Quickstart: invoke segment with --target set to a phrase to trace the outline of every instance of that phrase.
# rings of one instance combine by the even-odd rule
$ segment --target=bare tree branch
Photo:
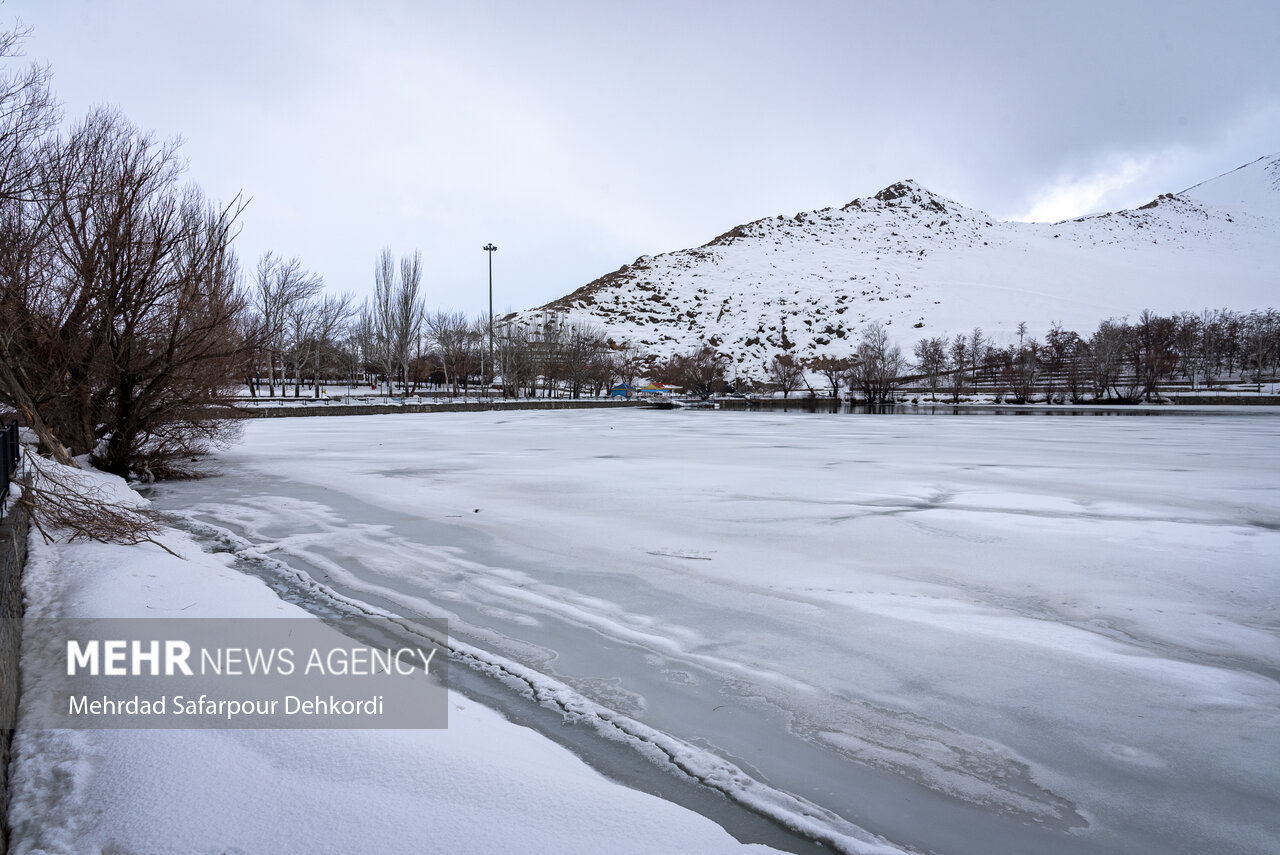
[[[155,538],[164,530],[155,514],[144,507],[126,505],[117,501],[100,485],[93,482],[83,471],[27,453],[23,476],[16,481],[23,487],[18,503],[28,509],[32,522],[47,543],[63,535],[70,541],[81,539],[129,545],[151,543],[178,557],[172,550]]]

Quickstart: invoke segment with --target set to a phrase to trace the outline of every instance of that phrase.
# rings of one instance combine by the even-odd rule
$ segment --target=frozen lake
[[[608,774],[702,810],[741,836],[800,850],[813,838],[849,852],[899,849],[956,853],[1276,852],[1280,839],[1280,417],[1182,414],[1173,419],[857,416],[625,410],[409,415],[264,420],[248,423],[245,441],[220,455],[221,477],[160,487],[155,502],[242,554],[241,565],[318,609],[371,605],[400,613],[449,617],[457,649],[453,683],[571,747]]]

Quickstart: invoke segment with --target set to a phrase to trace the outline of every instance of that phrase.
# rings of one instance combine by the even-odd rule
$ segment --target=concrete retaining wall
[[[15,721],[20,688],[19,657],[21,637],[21,618],[23,614],[23,597],[22,574],[26,559],[29,522],[25,509],[15,507],[0,525],[0,719]],[[7,810],[8,804],[8,775],[12,730],[0,729],[0,853],[7,852],[8,834]]]
[[[1223,395],[1213,396],[1173,395],[1169,397],[1175,404],[1184,405],[1239,405],[1243,406],[1254,405],[1280,405],[1280,396],[1254,395]]]
[[[743,410],[754,409],[823,412],[842,412],[848,401],[836,401],[830,398],[810,398],[799,396],[791,399],[716,399],[723,410]],[[1170,396],[1171,405],[1184,406],[1233,405],[1242,407],[1253,406],[1280,406],[1280,396],[1239,395],[1222,395],[1218,396]],[[1088,400],[1087,405],[1122,409],[1140,406],[1151,408],[1159,405],[1142,405],[1124,404],[1104,399],[1096,401]],[[967,395],[962,405],[981,406],[1015,406],[1011,404],[1000,404],[975,400]],[[949,399],[940,395],[937,401],[921,401],[919,406],[942,406],[953,405]],[[1067,403],[1052,406],[1056,409],[1069,409],[1075,405]]]
[[[300,406],[266,406],[237,408],[236,414],[246,418],[269,418],[346,415],[367,415],[401,413],[472,412],[503,410],[540,410],[606,408],[623,408],[639,406],[650,406],[647,402],[569,399],[552,399],[548,400],[505,402],[499,401],[485,401],[461,403],[387,405],[383,404],[348,405],[332,403],[328,404],[319,403]]]

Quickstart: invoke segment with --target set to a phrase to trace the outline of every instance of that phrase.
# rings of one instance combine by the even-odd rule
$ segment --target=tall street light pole
[[[492,260],[493,254],[498,248],[490,242],[483,247],[488,256],[489,280],[489,313],[488,334],[489,364],[491,374],[496,374],[493,350],[493,293]],[[486,398],[490,391],[486,388]]]

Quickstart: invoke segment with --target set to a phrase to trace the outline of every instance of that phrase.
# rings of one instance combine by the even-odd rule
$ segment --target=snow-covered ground
[[[944,853],[1276,852],[1280,847],[1280,467],[1277,413],[1253,410],[1146,417],[859,416],[625,410],[357,417],[250,422],[244,442],[221,455],[222,477],[161,487],[156,503],[184,514],[191,530],[236,551],[236,567],[266,579],[299,604],[365,603],[405,614],[449,616],[456,654],[451,684],[540,729],[628,783],[692,805],[736,830],[746,808],[849,852],[903,848]],[[277,785],[251,781],[263,762],[286,779],[292,814],[274,819],[276,831],[300,822],[326,800],[342,801],[344,770],[366,751],[406,767],[445,751],[455,773],[408,785],[409,773],[376,793],[399,806],[389,813],[429,838],[435,799],[488,800],[486,784],[464,774],[491,731],[504,735],[491,756],[496,767],[517,730],[464,700],[449,733],[250,741],[240,734],[199,736],[246,758],[245,786],[264,797]],[[512,769],[498,789],[535,799],[586,774],[565,755],[564,766],[522,783],[525,768]],[[221,784],[194,783],[188,813],[195,829],[227,807]],[[184,764],[182,734],[148,749],[157,762]],[[647,851],[711,851],[704,844],[634,840]],[[127,811],[155,797],[149,781],[138,798],[115,793],[112,803]],[[726,797],[700,801],[686,792],[693,777]],[[320,743],[339,746],[336,765],[315,753]],[[560,811],[538,826],[547,834],[573,811]],[[252,586],[219,566],[220,585]],[[94,604],[97,595],[73,592],[60,599]],[[139,570],[137,595],[158,582]]]
[[[448,730],[201,730],[74,731],[19,728],[15,734],[10,816],[13,853],[108,853],[126,855],[217,853],[389,853],[740,852],[744,848],[710,820],[663,800],[608,781],[558,745],[454,693]],[[151,545],[132,547],[95,544],[45,545],[35,536],[26,576],[27,617],[305,617],[307,613],[281,599],[257,579],[230,568],[232,555],[204,552],[184,534],[172,531],[162,542],[187,558],[183,561]],[[126,500],[129,492],[118,479],[97,475],[96,480]]]

